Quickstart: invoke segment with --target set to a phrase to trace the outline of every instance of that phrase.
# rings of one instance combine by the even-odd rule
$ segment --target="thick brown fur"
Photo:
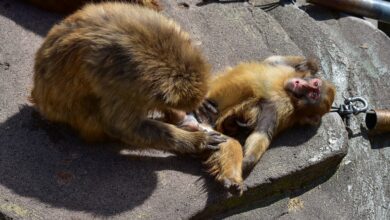
[[[228,138],[226,142],[219,144],[219,150],[211,152],[205,162],[206,167],[208,168],[208,172],[215,177],[218,182],[222,183],[225,188],[236,194],[242,194],[243,190],[242,164],[243,158],[243,153],[241,144],[237,140],[233,138]]]
[[[287,81],[296,78],[303,80],[312,77],[318,70],[317,64],[312,60],[307,60],[303,57],[295,56],[274,56],[268,58],[262,62],[255,62],[243,63],[233,68],[229,68],[225,72],[218,75],[213,79],[207,97],[208,100],[216,104],[219,112],[215,119],[215,129],[220,132],[232,137],[236,137],[243,127],[249,128],[251,132],[245,142],[243,168],[245,172],[252,169],[269,146],[273,137],[282,131],[296,124],[304,124],[317,125],[323,115],[329,111],[335,95],[335,90],[333,85],[322,79],[321,97],[316,104],[307,104],[302,98],[296,97],[287,90],[285,85]],[[229,158],[230,161],[225,161],[221,158],[222,162],[217,160],[219,164],[238,167],[229,163],[240,163],[240,159],[233,159]],[[230,148],[237,153],[229,153],[229,155],[237,155],[241,157],[236,148]]]
[[[80,133],[86,141],[99,141],[108,138],[118,139],[132,146],[157,149],[179,153],[199,153],[224,141],[216,135],[201,131],[189,132],[170,124],[148,118],[148,113],[155,110],[166,111],[173,109],[191,111],[198,107],[208,92],[209,66],[198,49],[192,45],[189,35],[171,20],[152,10],[140,6],[123,3],[103,3],[88,5],[67,18],[51,29],[36,56],[34,70],[34,86],[31,96],[31,100],[39,112],[48,120],[68,124]]]
[[[154,10],[159,11],[163,10],[158,0],[24,0],[39,7],[46,10],[56,12],[65,13],[69,13],[73,12],[88,3],[109,2],[125,2],[132,3],[147,7]]]

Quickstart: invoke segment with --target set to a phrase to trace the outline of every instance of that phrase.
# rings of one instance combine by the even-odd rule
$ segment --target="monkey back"
[[[32,92],[32,98],[42,113],[50,111],[63,112],[65,108],[69,115],[76,108],[86,108],[99,109],[99,100],[103,98],[120,98],[132,100],[132,103],[142,103],[142,108],[136,105],[131,106],[134,110],[139,109],[162,107],[167,107],[185,110],[192,110],[198,106],[203,99],[207,91],[207,81],[209,77],[209,66],[198,49],[193,46],[188,34],[180,29],[176,23],[153,10],[140,6],[123,3],[104,3],[88,5],[68,17],[50,30],[42,46],[37,52],[35,63],[34,88]]]

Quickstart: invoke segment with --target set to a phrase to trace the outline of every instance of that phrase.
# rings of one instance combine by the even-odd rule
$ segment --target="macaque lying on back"
[[[211,83],[210,89],[207,95],[207,100],[197,112],[201,121],[205,118],[211,120],[216,130],[232,137],[236,136],[242,127],[248,128],[252,131],[245,142],[243,168],[246,172],[252,169],[267,149],[273,137],[282,131],[297,124],[318,125],[323,115],[329,111],[334,100],[335,94],[335,87],[329,82],[314,76],[318,69],[317,63],[298,56],[272,56],[261,62],[242,63],[224,73],[218,75]],[[211,111],[212,104],[216,107],[219,113],[215,115],[215,109]]]
[[[196,122],[211,125],[216,130],[230,137],[236,137],[245,130],[250,129],[250,134],[246,139],[244,149],[244,159],[241,145],[235,140],[229,137],[230,142],[223,143],[219,151],[212,152],[210,158],[206,163],[221,182],[229,182],[231,186],[237,186],[242,189],[242,178],[238,177],[244,171],[250,171],[256,164],[269,146],[273,137],[282,131],[297,124],[318,125],[323,115],[329,111],[334,99],[335,93],[334,85],[313,75],[319,70],[314,61],[297,56],[272,56],[261,62],[252,62],[240,64],[218,75],[212,80],[206,101],[202,105],[195,113],[198,120],[194,122],[189,115],[184,117],[182,112],[182,119],[174,122],[179,126],[189,129],[196,129]]]

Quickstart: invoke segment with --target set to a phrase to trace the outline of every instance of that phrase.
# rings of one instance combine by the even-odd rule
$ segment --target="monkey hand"
[[[205,140],[201,147],[202,150],[219,150],[220,148],[219,144],[223,143],[227,141],[227,137],[223,136],[222,134],[215,131],[207,131],[205,132],[206,136]]]
[[[194,111],[194,115],[197,120],[201,123],[204,123],[212,125],[214,124],[218,115],[218,113],[217,104],[211,100],[207,99],[206,99],[197,110]]]

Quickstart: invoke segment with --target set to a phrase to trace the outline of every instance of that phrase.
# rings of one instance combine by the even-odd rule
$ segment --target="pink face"
[[[295,97],[300,99],[304,98],[309,100],[311,102],[317,102],[320,100],[321,96],[321,88],[323,83],[321,79],[315,78],[292,78],[287,81],[284,88],[294,94]]]

